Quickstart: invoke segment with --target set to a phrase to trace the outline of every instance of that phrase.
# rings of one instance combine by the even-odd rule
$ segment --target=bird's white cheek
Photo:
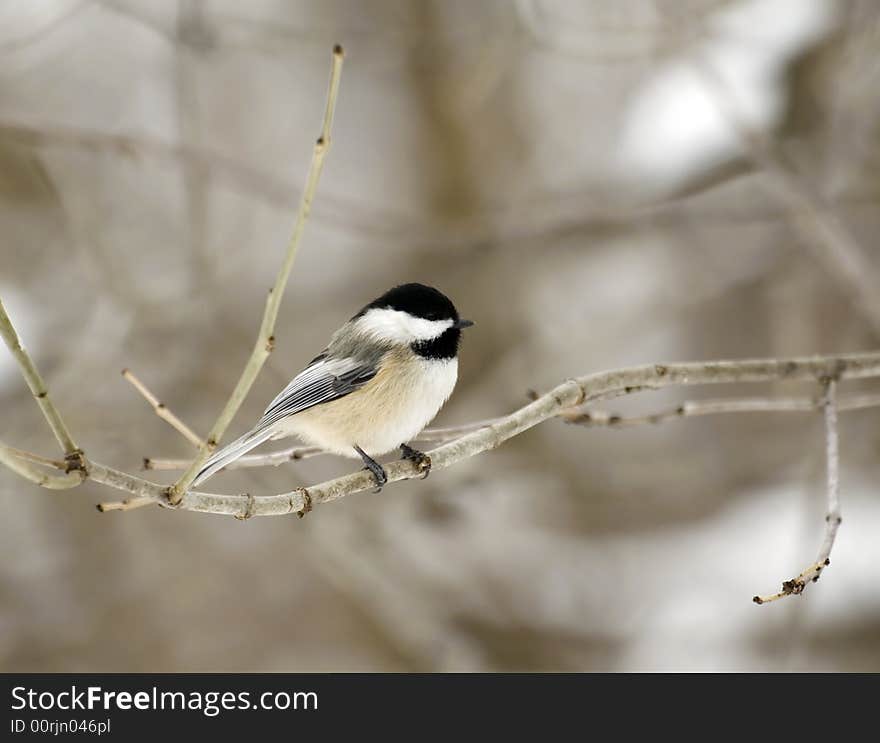
[[[420,340],[430,340],[438,337],[452,325],[452,320],[430,320],[413,316],[404,312],[383,308],[371,310],[357,320],[358,329],[366,334],[384,341],[406,344]]]

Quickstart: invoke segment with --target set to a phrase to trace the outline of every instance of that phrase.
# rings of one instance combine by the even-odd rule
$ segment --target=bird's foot
[[[413,462],[419,471],[423,473],[421,479],[426,479],[431,472],[432,464],[430,456],[403,443],[401,447],[402,458]]]
[[[388,481],[387,475],[382,465],[369,456],[360,447],[355,446],[356,450],[361,457],[365,465],[364,469],[368,471],[372,474],[377,486],[374,492],[377,494],[381,492],[382,488]]]
[[[376,495],[381,492],[383,487],[387,482],[387,475],[383,467],[379,463],[372,461],[363,468],[371,473],[376,483],[377,488],[373,491]]]

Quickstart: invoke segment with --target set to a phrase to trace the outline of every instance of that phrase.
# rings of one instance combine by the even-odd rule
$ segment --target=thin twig
[[[36,464],[59,470],[66,470],[67,466],[66,462],[45,457],[32,452],[9,446],[5,446],[6,451],[17,458]]]
[[[0,334],[17,362],[29,388],[54,434],[66,457],[78,460],[75,464],[77,468],[81,466],[81,452],[69,432],[59,412],[49,396],[47,387],[22,343],[0,298]]]
[[[831,378],[827,383],[824,405],[824,416],[826,439],[826,451],[827,509],[825,518],[826,524],[826,534],[816,562],[824,562],[828,560],[835,541],[837,531],[842,520],[841,516],[839,496],[839,441],[837,391],[837,381]]]
[[[148,402],[160,418],[167,422],[197,447],[203,444],[201,438],[183,421],[155,396],[137,376],[128,369],[123,369],[122,374]],[[233,469],[242,467],[277,466],[285,462],[307,458],[326,453],[316,447],[304,447],[300,446],[263,454],[247,455],[229,464],[223,469]],[[143,463],[143,470],[184,470],[191,465],[191,459],[160,459],[145,457]]]
[[[268,466],[278,466],[287,462],[300,460],[322,455],[328,453],[316,447],[300,446],[295,446],[284,449],[260,454],[247,454],[226,465],[221,471],[227,470]],[[190,459],[144,458],[143,463],[143,469],[161,471],[186,469],[190,463]]]
[[[682,418],[721,414],[755,412],[814,412],[822,407],[821,399],[805,398],[777,398],[709,399],[697,401],[686,401],[674,408],[639,416],[626,416],[602,410],[588,409],[583,406],[560,412],[558,417],[567,423],[589,427],[625,428],[642,425],[655,425]],[[295,446],[271,452],[245,455],[227,465],[224,470],[277,466],[285,463],[328,454],[317,447]],[[502,418],[496,417],[455,426],[428,428],[418,435],[416,442],[445,443],[462,435],[498,422]],[[838,402],[838,411],[848,411],[880,407],[880,394],[849,395]],[[189,459],[145,458],[142,465],[145,470],[181,470],[189,465]]]
[[[143,382],[132,372],[127,368],[122,370],[122,375],[144,398],[150,404],[157,416],[166,422],[197,448],[204,444],[201,438],[149,390]],[[186,460],[188,465],[190,460]]]
[[[806,397],[802,398],[751,398],[733,399],[723,398],[694,401],[685,401],[676,407],[645,415],[625,416],[605,411],[579,408],[571,411],[563,411],[559,417],[571,424],[592,427],[602,427],[621,428],[642,425],[658,424],[683,418],[732,413],[801,412],[814,412],[824,408],[824,401]],[[880,407],[880,394],[864,394],[849,396],[839,400],[836,408],[840,411],[849,411],[876,407]]]
[[[326,154],[330,145],[330,132],[340,83],[344,49],[338,45],[334,48],[329,88],[321,133],[314,147],[312,158],[293,233],[284,259],[274,285],[268,296],[261,325],[253,351],[230,397],[210,431],[204,444],[188,469],[169,490],[169,502],[173,505],[178,504],[200,469],[213,452],[244,400],[263,365],[274,347],[274,329],[281,302],[291,271],[306,221],[309,215]]]
[[[155,501],[147,497],[138,497],[137,496],[121,501],[104,502],[97,504],[96,509],[101,512],[133,510],[142,507],[150,505],[155,505]]]
[[[792,595],[801,595],[810,583],[818,580],[824,568],[830,565],[830,556],[841,521],[839,494],[839,448],[837,388],[837,382],[833,377],[823,381],[824,393],[821,403],[825,427],[826,455],[826,488],[827,502],[825,520],[825,533],[816,560],[796,577],[783,582],[781,591],[771,595],[754,597],[753,601],[758,605],[770,602]]]
[[[53,474],[36,466],[34,462],[29,461],[21,456],[22,451],[0,444],[0,461],[19,475],[35,484],[48,489],[57,490],[73,488],[81,484],[86,479],[86,474],[82,469],[77,469],[61,474]]]
[[[287,462],[301,460],[327,454],[328,453],[315,446],[294,446],[279,450],[260,454],[247,454],[226,465],[223,470],[272,466],[278,466]],[[426,429],[419,434],[414,442],[444,442],[449,441],[461,435],[497,422],[501,418],[492,418],[461,425]],[[182,470],[190,464],[189,459],[144,458],[143,463],[144,470]]]
[[[422,431],[417,437],[416,441],[426,442],[447,441],[465,433],[489,426],[500,421],[502,417],[495,417],[487,419],[480,420],[469,423],[453,426],[429,428]]]

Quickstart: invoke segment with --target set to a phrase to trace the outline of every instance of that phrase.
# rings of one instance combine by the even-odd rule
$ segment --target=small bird
[[[426,476],[430,470],[430,457],[407,445],[435,416],[451,394],[457,380],[460,333],[474,322],[461,319],[452,301],[437,289],[414,282],[394,287],[364,307],[332,335],[329,345],[269,404],[259,421],[251,430],[213,455],[192,482],[195,486],[263,442],[295,435],[309,444],[343,456],[360,457],[380,488],[388,481],[383,467],[374,458],[400,447],[403,457],[416,463]]]

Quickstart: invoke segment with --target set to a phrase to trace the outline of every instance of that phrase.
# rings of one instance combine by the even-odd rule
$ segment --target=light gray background
[[[837,352],[876,348],[878,339],[847,293],[804,246],[767,178],[747,166],[733,137],[686,71],[700,54],[718,66],[759,130],[771,133],[874,258],[877,232],[878,7],[872,2],[416,2],[14,1],[0,8],[0,292],[75,435],[95,458],[135,472],[143,456],[185,456],[188,445],[160,421],[118,374],[128,365],[198,432],[206,431],[241,371],[292,225],[321,113],[333,42],[348,50],[333,145],[281,314],[275,352],[229,433],[238,434],[358,307],[395,283],[415,279],[440,286],[477,325],[464,339],[459,388],[437,422],[452,424],[507,412],[569,376],[642,362]],[[93,505],[117,494],[91,485],[63,493],[45,491],[0,471],[0,669],[11,671],[597,670],[877,670],[880,657],[878,411],[841,415],[843,525],[829,571],[804,597],[758,608],[749,599],[803,568],[818,548],[822,526],[823,443],[820,417],[800,414],[722,416],[629,430],[586,430],[551,421],[491,452],[434,475],[318,508],[306,518],[235,519],[151,509],[100,515]],[[0,351],[0,440],[54,456],[53,441],[12,362]],[[272,493],[347,472],[353,463],[328,457],[264,471],[226,474],[211,482],[232,492]],[[813,388],[769,386],[660,392],[609,404],[616,411],[647,411],[710,394],[814,394]]]

